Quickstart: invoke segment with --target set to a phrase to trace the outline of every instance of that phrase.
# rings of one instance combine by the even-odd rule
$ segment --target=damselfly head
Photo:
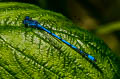
[[[27,16],[26,15],[25,20],[29,20],[30,18],[31,17]]]

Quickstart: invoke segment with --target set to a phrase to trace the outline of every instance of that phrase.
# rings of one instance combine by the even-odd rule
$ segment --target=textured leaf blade
[[[0,30],[0,72],[1,78],[32,78],[43,78],[41,79],[52,78],[54,79],[59,78],[78,78],[85,79],[83,78],[105,79],[110,78],[108,79],[113,79],[118,76],[119,72],[119,64],[115,64],[117,63],[116,58],[112,53],[108,47],[100,40],[94,37],[93,35],[86,31],[77,27],[70,21],[60,14],[53,12],[45,10],[43,10],[36,6],[28,4],[20,3],[1,3],[0,10],[0,23],[1,21]],[[97,60],[96,64],[89,62],[86,58],[82,57],[79,53],[75,51],[68,46],[51,36],[45,32],[44,31],[32,28],[25,28],[22,22],[25,16],[30,16],[39,21],[41,25],[42,25],[56,34],[82,50],[90,54],[95,57]],[[8,77],[4,76],[7,75]]]

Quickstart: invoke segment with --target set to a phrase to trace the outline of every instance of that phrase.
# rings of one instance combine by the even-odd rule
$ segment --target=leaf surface
[[[114,79],[119,77],[120,71],[119,73],[120,67],[118,62],[118,58],[112,54],[111,50],[104,44],[104,42],[95,37],[90,33],[80,28],[75,25],[68,19],[62,15],[61,14],[42,9],[34,5],[21,3],[10,2],[8,3],[0,3],[0,78],[7,79],[14,79],[18,78],[23,79],[32,79],[30,78],[39,79],[59,79],[57,78],[71,79]],[[97,61],[98,62],[94,63],[90,61],[71,48],[60,41],[56,39],[52,36],[48,34],[44,31],[33,28],[25,28],[21,21],[23,21],[25,16],[29,16],[36,20],[42,25],[63,39],[69,42],[85,52],[95,57]]]

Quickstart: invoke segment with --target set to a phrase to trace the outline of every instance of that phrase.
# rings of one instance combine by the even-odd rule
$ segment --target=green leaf
[[[98,29],[96,32],[98,34],[108,34],[116,31],[120,31],[120,22],[114,22],[112,23],[111,23],[104,25],[99,28]]]
[[[69,20],[61,14],[42,9],[36,6],[28,4],[11,2],[12,3],[0,3],[0,78],[3,79],[14,79],[18,78],[23,79],[28,79],[32,78],[37,79],[56,79],[60,78],[69,79],[117,79],[120,77],[120,64],[118,60],[118,59],[104,43],[104,42],[95,37],[90,33],[82,29],[81,29],[75,25]],[[95,57],[97,61],[96,63],[90,61],[71,48],[60,41],[56,39],[42,30],[40,30],[32,28],[25,28],[22,22],[25,16],[29,16],[38,21],[42,25],[63,39],[78,47],[80,49]]]

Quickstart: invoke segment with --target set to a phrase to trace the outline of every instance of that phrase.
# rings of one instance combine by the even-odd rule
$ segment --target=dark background
[[[91,32],[95,35],[99,37],[105,41],[106,43],[115,53],[116,54],[120,56],[120,0],[0,0],[2,2],[7,2],[5,1],[11,2],[9,1],[22,2],[29,3],[37,5],[44,9],[49,10],[55,11],[56,12],[61,13],[65,16],[70,19],[77,25],[82,28],[86,29]]]

